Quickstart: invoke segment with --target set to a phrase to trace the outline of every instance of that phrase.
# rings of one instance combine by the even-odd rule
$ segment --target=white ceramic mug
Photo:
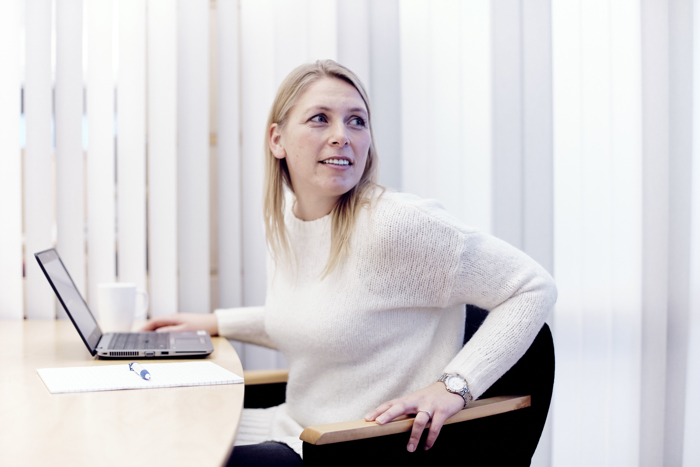
[[[103,332],[130,332],[135,317],[145,318],[149,303],[149,298],[147,292],[137,288],[135,284],[131,283],[102,283],[98,285],[98,305],[100,324]],[[143,298],[141,306],[137,309],[137,295],[141,295]]]

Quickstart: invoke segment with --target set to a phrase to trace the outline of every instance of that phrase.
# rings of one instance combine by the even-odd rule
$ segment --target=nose
[[[335,124],[329,142],[332,146],[337,147],[343,147],[349,145],[349,140],[345,126],[346,125],[340,124]]]

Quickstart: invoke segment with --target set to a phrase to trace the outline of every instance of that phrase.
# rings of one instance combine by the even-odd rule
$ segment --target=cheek
[[[296,171],[303,170],[307,157],[305,157],[308,151],[303,144],[298,144],[289,148],[287,155],[287,159],[289,168]]]
[[[288,155],[297,165],[302,164],[309,164],[316,161],[319,148],[319,142],[312,135],[302,134],[297,136],[294,142],[289,146]]]
[[[359,172],[363,173],[369,157],[370,138],[368,137],[367,137],[358,148],[358,152],[362,154],[363,154],[361,165],[362,165],[362,170]]]

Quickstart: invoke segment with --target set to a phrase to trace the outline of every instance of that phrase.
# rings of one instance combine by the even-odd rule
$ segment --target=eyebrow
[[[328,107],[324,106],[312,106],[307,109],[307,112],[310,112],[316,110],[331,111],[332,109]],[[347,110],[350,112],[361,112],[366,114],[367,110],[363,108],[358,107],[354,107]]]

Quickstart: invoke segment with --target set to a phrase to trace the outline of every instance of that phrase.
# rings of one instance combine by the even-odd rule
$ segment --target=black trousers
[[[427,451],[421,449],[427,435],[427,429],[420,444],[414,453],[410,453],[405,449],[410,433],[403,433],[376,438],[317,446],[304,443],[304,466],[347,466],[362,465],[370,461],[374,465],[395,464],[423,466],[457,462],[472,467],[519,467],[529,466],[543,429],[551,400],[554,377],[554,353],[552,335],[546,323],[524,356],[482,395],[481,399],[504,395],[532,395],[532,406],[524,409],[461,423],[444,426],[433,448]],[[301,466],[302,462],[298,455],[286,445],[279,443],[268,442],[235,448],[227,466]]]
[[[227,463],[227,466],[261,467],[265,466],[278,467],[303,467],[302,459],[297,453],[285,444],[277,442],[264,442],[259,444],[248,445],[235,447],[232,454]]]

